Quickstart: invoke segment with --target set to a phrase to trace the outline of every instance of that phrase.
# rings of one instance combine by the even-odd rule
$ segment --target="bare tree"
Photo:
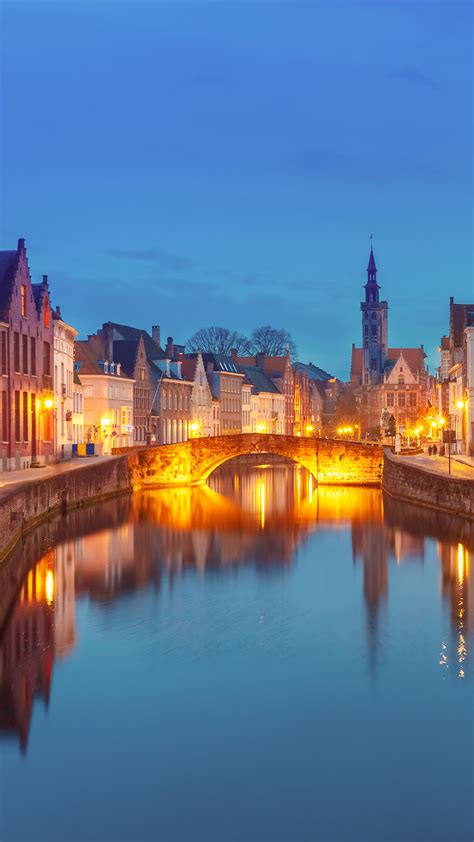
[[[269,325],[265,325],[254,329],[250,337],[250,346],[252,353],[263,353],[269,356],[278,356],[285,355],[289,349],[291,358],[296,358],[296,345],[290,333],[284,329],[275,329]]]
[[[230,355],[231,350],[236,349],[238,354],[245,354],[249,353],[249,340],[237,331],[231,331],[225,328],[213,326],[199,329],[186,343],[186,349],[191,352],[201,351],[202,352]]]

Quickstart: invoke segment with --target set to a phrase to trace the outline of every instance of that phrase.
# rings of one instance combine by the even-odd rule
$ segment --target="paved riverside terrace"
[[[401,456],[397,457],[402,460],[415,467],[423,468],[423,469],[436,474],[448,475],[448,458],[445,456],[432,456],[426,455],[406,456]],[[457,478],[474,480],[474,464],[463,461],[470,458],[455,455],[451,457],[451,476]]]
[[[2,488],[11,486],[18,483],[30,482],[35,480],[48,478],[90,465],[109,461],[116,457],[106,456],[94,456],[92,457],[76,458],[58,463],[54,463],[40,468],[30,468],[21,470],[0,472],[0,494]]]

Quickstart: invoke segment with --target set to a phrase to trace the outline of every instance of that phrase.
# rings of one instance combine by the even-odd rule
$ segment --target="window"
[[[402,374],[400,374],[398,378],[398,384],[400,385],[404,385],[405,381],[404,375]]]
[[[402,392],[398,394],[398,406],[401,407],[405,407],[405,393],[402,393]]]
[[[26,289],[26,285],[21,285],[21,291],[20,289],[21,297],[21,316],[26,318],[27,312]]]
[[[20,372],[20,337],[18,332],[14,332],[14,368],[15,372]]]
[[[28,443],[28,393],[23,391],[23,441]]]
[[[376,324],[372,324],[371,327],[371,336],[372,338],[376,338],[377,336],[377,326]]]
[[[377,362],[376,358],[372,358],[371,363],[371,368],[373,371],[377,369]]]
[[[21,437],[20,439],[21,434],[20,429],[20,392],[16,389],[14,395],[15,417],[15,441],[20,443]]]
[[[45,341],[43,343],[43,374],[47,376],[51,376],[51,370],[50,347],[50,343]]]
[[[1,396],[1,419],[2,429],[1,434],[3,442],[8,441],[8,425],[7,402],[7,393],[4,391],[2,391]]]
[[[388,394],[387,392],[387,407],[393,407],[394,405],[394,393],[389,392]]]
[[[6,374],[7,369],[6,368],[6,333],[2,331],[1,335],[0,348],[0,374]]]
[[[416,406],[417,404],[417,393],[415,392],[410,392],[409,396],[409,400],[410,406]]]
[[[31,375],[36,376],[36,341],[34,337],[31,337],[30,342],[30,371]]]
[[[23,372],[28,375],[28,338],[25,334],[22,337],[22,352]]]

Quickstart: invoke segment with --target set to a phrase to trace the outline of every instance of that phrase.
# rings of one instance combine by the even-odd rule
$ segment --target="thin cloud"
[[[111,256],[121,260],[127,260],[133,262],[146,262],[154,264],[161,269],[166,271],[175,272],[189,271],[198,268],[199,262],[185,256],[175,254],[159,249],[111,249],[107,253]]]
[[[432,89],[434,90],[440,87],[437,81],[423,73],[420,69],[414,66],[408,66],[395,70],[390,74],[392,78],[414,85]]]

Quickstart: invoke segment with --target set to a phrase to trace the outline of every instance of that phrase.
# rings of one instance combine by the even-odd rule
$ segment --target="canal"
[[[79,510],[38,527],[0,570],[0,747],[1,767],[0,837],[1,841],[102,840],[203,842],[320,840],[324,842],[472,842],[473,764],[474,529],[468,522],[398,503],[374,489],[315,487],[311,475],[292,464],[277,464],[261,456],[258,463],[231,461],[212,474],[207,487],[150,492]]]

